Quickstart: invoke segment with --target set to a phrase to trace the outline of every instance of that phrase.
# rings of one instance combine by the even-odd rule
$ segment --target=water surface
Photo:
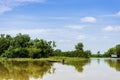
[[[120,59],[101,59],[94,58],[94,59],[83,60],[79,61],[73,61],[62,63],[56,63],[44,61],[4,61],[0,62],[0,80],[120,80]]]

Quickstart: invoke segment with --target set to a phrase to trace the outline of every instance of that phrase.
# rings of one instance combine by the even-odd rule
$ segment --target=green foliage
[[[48,42],[42,39],[40,40],[34,40],[34,44],[33,47],[37,47],[35,48],[40,49],[41,57],[50,57],[48,56],[52,55],[54,46],[52,45],[55,44],[51,41],[48,41]]]
[[[59,56],[72,57],[78,57],[89,58],[91,55],[91,51],[89,50],[84,51],[83,48],[84,46],[81,42],[79,43],[76,45],[75,44],[75,49],[77,50],[72,51],[60,52],[59,48],[58,50],[55,50],[55,56]]]
[[[8,49],[9,50],[4,51],[6,52],[1,55],[3,57],[13,58],[11,57],[13,57],[14,49],[11,45]]]
[[[59,49],[56,49],[53,53],[53,56],[58,56],[63,52]]]
[[[84,51],[85,56],[84,54],[85,57],[90,57],[92,53],[90,50],[88,50]]]
[[[9,49],[5,51],[5,53],[1,55],[2,57],[15,58],[21,58],[19,57],[25,58],[29,57],[29,53],[27,49],[25,48],[13,48],[12,46],[10,47],[9,48]]]
[[[40,51],[41,53],[41,50],[36,48],[28,48],[29,53],[29,57],[32,58],[40,58],[41,56]]]
[[[81,43],[78,43],[75,47],[76,51],[75,49],[75,55],[78,57],[82,57],[89,58],[91,54],[91,51],[89,50],[84,51],[83,48],[84,47],[83,43],[79,42]]]
[[[115,54],[115,50],[116,52],[115,48],[110,48],[106,53],[105,52],[106,56],[110,57],[112,55],[110,54]]]
[[[25,48],[16,48],[15,50],[14,48],[13,58],[21,58],[19,57],[25,58],[29,57],[28,54],[29,56],[28,50]]]
[[[29,35],[23,35],[20,33],[13,39],[12,44],[12,46],[16,47],[20,48],[18,47],[23,47],[23,48],[27,47],[28,43],[30,40],[30,39]]]
[[[77,43],[79,44],[75,45],[75,49],[81,51],[83,51],[83,47],[84,47],[83,43],[79,42],[81,43]]]
[[[116,47],[116,53],[120,58],[120,44],[119,44],[117,45],[116,45],[115,49]]]
[[[1,57],[16,58],[29,58],[27,57],[34,58],[48,57],[51,56],[53,54],[53,50],[55,49],[52,49],[56,46],[55,43],[56,42],[51,41],[47,41],[42,39],[38,40],[40,39],[31,40],[29,36],[29,35],[24,34],[23,36],[20,32],[17,36],[13,37],[9,36],[11,35],[6,35],[6,36],[3,34],[1,34],[0,41],[0,55]]]
[[[6,36],[3,34],[1,34],[0,39],[0,55],[6,51],[4,50],[7,50],[8,49],[10,45],[11,37],[10,35],[6,35]]]
[[[112,54],[116,54],[119,58],[120,56],[120,44],[117,44],[115,47],[108,49],[107,53],[106,51],[104,55],[108,57],[112,56],[110,55]]]

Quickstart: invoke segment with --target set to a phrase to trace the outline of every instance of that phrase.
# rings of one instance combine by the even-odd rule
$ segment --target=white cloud
[[[35,2],[40,3],[47,1],[45,0],[0,0],[0,14],[3,14],[5,12],[10,11],[15,7],[21,5],[25,3],[33,3],[33,2],[37,3]]]
[[[77,39],[79,40],[83,40],[87,37],[84,35],[80,35],[76,37],[78,38]]]
[[[116,27],[110,26],[108,26],[102,29],[105,31],[112,31],[116,32],[120,31],[120,26],[114,26]]]
[[[96,18],[92,17],[85,17],[81,18],[81,21],[84,22],[95,23],[96,22]]]
[[[85,27],[81,25],[71,25],[66,27],[68,27],[68,28],[81,30],[82,29]]]
[[[103,36],[104,39],[109,39],[111,38],[107,36]]]
[[[2,14],[7,11],[11,11],[12,9],[9,7],[0,7],[0,14]]]

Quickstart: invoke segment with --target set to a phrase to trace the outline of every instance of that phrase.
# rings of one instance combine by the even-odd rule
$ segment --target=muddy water
[[[95,59],[91,59],[78,61],[65,62],[64,64],[62,63],[57,63],[42,61],[8,61],[0,62],[0,80],[120,80],[120,59],[101,59],[93,58]]]

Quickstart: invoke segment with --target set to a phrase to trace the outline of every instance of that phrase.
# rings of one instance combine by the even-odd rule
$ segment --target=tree
[[[61,49],[56,49],[54,52],[54,56],[61,56],[62,52]]]
[[[75,46],[76,51],[75,49],[74,54],[76,57],[83,57],[84,56],[83,47],[83,43],[79,42],[81,43],[79,43],[76,45]]]
[[[36,49],[40,49],[41,58],[42,57],[48,57],[52,55],[53,55],[53,51],[54,49],[53,48],[55,47],[55,43],[52,41],[48,41],[41,39],[42,40],[36,39],[35,38],[33,47],[38,48]]]
[[[18,33],[20,34],[18,34],[14,37],[9,36],[11,35],[7,35],[1,34],[0,37],[0,56],[4,57],[15,58],[19,58],[28,57],[35,58],[48,57],[52,55],[53,55],[54,47],[56,47],[56,46],[54,41],[48,41],[41,39],[37,39],[31,40],[29,36],[30,35],[24,34]]]
[[[75,45],[75,49],[78,50],[83,51],[83,47],[84,47],[83,43],[79,42],[81,43],[77,43],[79,44]]]
[[[15,47],[11,46],[5,51],[5,53],[1,55],[2,57],[13,58],[14,52],[14,48]]]
[[[120,56],[120,44],[117,44],[115,47],[108,49],[107,53],[106,51],[104,55],[108,57],[110,57],[112,53],[113,54],[117,54],[119,58]]]
[[[101,55],[99,50],[97,53],[97,57],[100,57]]]
[[[88,56],[88,59],[91,55],[93,53],[89,50],[88,50],[84,51],[85,56],[84,54],[84,56],[87,58]]]
[[[116,47],[115,51],[116,49],[116,53],[120,58],[120,44],[116,45],[115,49]]]
[[[25,47],[23,48],[27,47],[28,43],[29,43],[30,39],[29,35],[25,35],[27,34],[22,35],[20,32],[13,40],[12,43],[14,45],[11,45],[18,48],[19,47]]]
[[[0,39],[0,55],[6,51],[4,50],[7,50],[9,48],[11,40],[12,39],[10,35],[6,35],[6,38],[4,34],[1,34]]]
[[[41,58],[42,56],[41,52],[40,54],[41,50],[33,47],[29,48],[28,49],[29,53],[29,57],[32,58]]]
[[[114,47],[109,49],[108,50],[105,54],[106,56],[110,57],[112,55],[110,54],[115,54],[116,50]]]

